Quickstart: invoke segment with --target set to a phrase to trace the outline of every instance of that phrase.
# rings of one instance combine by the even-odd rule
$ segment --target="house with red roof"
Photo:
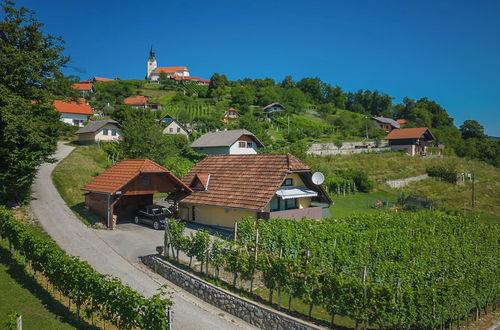
[[[84,98],[80,98],[77,102],[71,101],[55,100],[53,103],[55,110],[60,113],[61,117],[61,121],[67,124],[75,126],[83,127],[84,122],[88,121],[89,117],[93,115],[92,109]]]
[[[427,127],[421,127],[417,128],[400,128],[391,130],[384,139],[388,140],[391,150],[396,151],[404,152],[411,156],[418,155],[425,155],[427,152],[427,147],[434,146],[436,139]]]
[[[146,96],[138,95],[136,96],[129,97],[124,99],[124,103],[131,106],[133,108],[141,108],[154,110],[158,110],[162,108],[161,104],[155,103],[150,103],[148,98]]]
[[[92,83],[84,82],[80,82],[78,83],[74,83],[72,86],[72,88],[81,92],[83,94],[80,96],[84,97],[89,94],[95,92],[94,88]]]
[[[167,193],[181,197],[184,197],[192,192],[192,189],[185,184],[166,168],[148,159],[126,159],[112,166],[96,177],[83,187],[81,190],[86,191],[85,196],[85,204],[91,212],[102,218],[109,229],[114,229],[117,222],[131,220],[139,209],[144,206],[153,204],[153,195],[156,193]],[[174,209],[176,209],[176,201],[174,201]]]

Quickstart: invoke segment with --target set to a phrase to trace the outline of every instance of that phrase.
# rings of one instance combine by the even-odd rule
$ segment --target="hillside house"
[[[264,112],[269,115],[273,114],[272,113],[285,110],[285,107],[278,103],[271,103],[263,108]]]
[[[391,150],[396,151],[404,152],[411,156],[418,155],[425,155],[427,152],[427,147],[434,146],[436,139],[427,127],[422,127],[418,128],[406,128],[394,129],[383,139],[388,140]]]
[[[77,102],[69,101],[55,100],[53,103],[55,110],[60,113],[61,119],[64,123],[75,126],[83,127],[84,122],[88,121],[89,117],[93,115],[92,109],[87,103],[85,99],[81,98]]]
[[[110,119],[105,120],[95,121],[90,122],[84,127],[80,128],[76,133],[78,140],[80,144],[90,144],[95,142],[104,141],[102,142],[111,141],[117,141],[121,139],[120,130],[121,126],[117,121]]]
[[[95,92],[94,88],[92,83],[82,82],[78,83],[74,83],[72,86],[72,88],[81,92],[81,96],[84,97],[90,94]]]
[[[154,110],[154,111],[162,109],[162,108],[161,104],[154,103],[150,103],[148,98],[144,96],[140,95],[136,96],[134,96],[126,98],[125,98],[123,102],[128,105],[129,105],[133,108],[138,109],[138,108],[149,109]]]
[[[212,155],[225,155],[232,154],[230,155],[243,154],[256,154],[259,147],[263,147],[263,145],[254,134],[244,129],[239,129],[237,130],[226,130],[206,133],[194,141],[191,145],[197,152]]]
[[[232,119],[239,118],[240,116],[239,112],[237,110],[233,108],[230,108],[224,112],[224,118],[222,121],[222,122],[227,123]]]
[[[373,120],[378,128],[380,128],[387,132],[389,132],[393,130],[394,129],[398,129],[400,128],[400,124],[394,120],[390,118],[382,117],[372,117]]]
[[[81,189],[88,192],[85,195],[85,204],[91,212],[102,218],[109,229],[114,229],[117,222],[129,220],[134,216],[138,209],[144,206],[153,204],[153,194],[158,193],[168,193],[183,197],[193,191],[166,168],[148,159],[126,159],[112,166],[96,177]],[[173,202],[177,207],[177,201]]]
[[[321,219],[325,211],[332,201],[321,186],[313,184],[311,169],[297,158],[289,154],[259,154],[257,155],[227,155],[209,156],[193,167],[182,181],[194,191],[179,202],[179,215],[181,219],[198,223],[224,228],[233,228],[235,222],[245,216],[262,219],[277,218],[290,218],[299,220],[304,217],[316,219]]]
[[[179,134],[187,136],[189,135],[189,131],[181,123],[171,116],[167,114],[159,120],[159,125],[163,128],[162,132],[164,133],[162,134]]]
[[[95,82],[107,82],[117,80],[119,79],[113,79],[101,77],[93,77],[92,81],[93,80]]]

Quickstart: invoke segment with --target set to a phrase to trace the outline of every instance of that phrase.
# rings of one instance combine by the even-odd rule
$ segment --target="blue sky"
[[[17,4],[35,10],[39,20],[45,24],[44,30],[66,40],[66,54],[73,58],[65,73],[79,75],[82,79],[95,76],[144,79],[149,48],[154,45],[159,66],[188,66],[191,75],[209,78],[214,72],[225,73],[230,79],[268,77],[279,81],[290,74],[297,80],[304,77],[318,77],[347,91],[362,89],[378,90],[394,97],[396,103],[406,96],[413,98],[427,97],[446,107],[458,127],[465,119],[475,119],[484,125],[487,134],[500,136],[500,7],[500,1],[397,1],[372,0],[246,1],[206,1],[69,0],[18,0]]]

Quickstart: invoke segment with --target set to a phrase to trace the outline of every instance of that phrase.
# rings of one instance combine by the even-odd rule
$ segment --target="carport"
[[[193,191],[166,168],[148,159],[128,159],[120,162],[111,167],[96,177],[81,189],[88,192],[85,195],[85,203],[89,210],[103,219],[105,224],[110,229],[114,229],[116,222],[128,220],[134,215],[141,206],[153,204],[153,194],[158,193],[169,193],[173,195],[185,197]],[[178,201],[174,199],[174,204]]]

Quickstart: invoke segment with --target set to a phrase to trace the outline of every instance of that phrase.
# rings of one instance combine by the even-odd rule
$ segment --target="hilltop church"
[[[174,67],[157,67],[157,63],[154,51],[151,46],[149,57],[147,63],[147,70],[146,79],[152,82],[158,82],[160,77],[160,73],[164,73],[170,78],[178,77],[180,78],[189,77],[189,72],[188,68],[184,66]]]

